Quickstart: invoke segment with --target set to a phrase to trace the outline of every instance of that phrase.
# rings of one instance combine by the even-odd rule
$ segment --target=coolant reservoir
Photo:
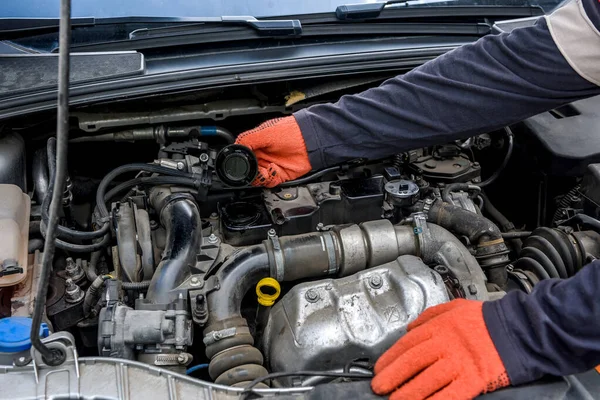
[[[30,198],[18,186],[10,184],[0,184],[0,287],[10,286],[20,283],[25,279],[27,272],[27,253],[29,228],[30,206]]]

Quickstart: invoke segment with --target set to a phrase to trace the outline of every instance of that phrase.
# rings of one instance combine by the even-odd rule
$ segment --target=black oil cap
[[[236,144],[232,144],[225,147],[218,153],[216,161],[216,172],[221,181],[229,186],[238,187],[249,185],[253,181],[256,176],[258,168],[256,157],[250,149],[244,146]]]

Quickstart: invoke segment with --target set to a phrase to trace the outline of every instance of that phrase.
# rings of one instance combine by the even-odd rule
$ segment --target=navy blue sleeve
[[[529,295],[517,291],[508,293],[503,299],[484,303],[483,313],[487,328],[505,366],[512,384],[516,385],[538,379],[544,375],[562,376],[587,371],[600,363],[600,262],[597,260],[585,267],[574,276],[566,280],[552,279],[541,281]]]
[[[356,158],[378,159],[400,152],[468,137],[496,129],[575,100],[599,94],[600,88],[578,75],[567,62],[553,41],[545,19],[540,18],[535,25],[499,35],[489,35],[470,45],[465,45],[428,62],[404,75],[388,80],[380,86],[356,95],[343,96],[337,103],[316,105],[294,113],[306,142],[311,164],[314,170]]]

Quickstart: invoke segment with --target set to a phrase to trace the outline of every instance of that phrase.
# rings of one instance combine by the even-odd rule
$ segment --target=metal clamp
[[[273,271],[273,266],[271,266],[271,276],[277,280],[281,282],[284,278],[284,261],[283,252],[277,235],[274,229],[270,229],[268,232],[268,239],[272,243],[275,267]]]
[[[424,246],[426,236],[429,236],[429,228],[428,230],[426,215],[421,212],[413,214],[412,217],[414,227],[413,229],[414,233],[417,237],[419,245],[418,252],[418,256],[421,256],[421,251]]]
[[[236,326],[231,328],[227,328],[219,331],[214,331],[207,334],[203,339],[205,346],[211,345],[221,340],[231,337],[235,336],[237,332]]]

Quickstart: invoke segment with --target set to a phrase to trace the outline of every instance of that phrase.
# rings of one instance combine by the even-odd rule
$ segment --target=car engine
[[[46,304],[45,333],[66,331],[73,335],[79,355],[133,360],[228,386],[242,387],[270,373],[289,373],[260,383],[263,387],[310,386],[339,378],[318,376],[318,372],[350,371],[368,376],[376,359],[406,332],[408,324],[429,307],[458,298],[494,301],[512,290],[531,291],[540,280],[570,277],[599,254],[600,150],[597,139],[578,150],[561,133],[574,129],[587,130],[585,121],[597,121],[598,97],[495,131],[453,142],[409,151],[383,160],[360,159],[312,173],[271,190],[251,186],[258,164],[251,150],[233,143],[237,134],[274,115],[256,112],[248,116],[228,116],[212,110],[213,118],[181,119],[181,111],[157,124],[141,118],[158,111],[77,110],[73,113],[68,184],[64,192],[57,248]],[[32,316],[56,162],[56,141],[42,123],[17,120],[7,126],[0,139],[0,235],[0,277],[1,315],[7,320]],[[5,366],[21,362],[30,352],[1,345],[0,360]],[[294,376],[295,371],[314,371],[316,376]]]

